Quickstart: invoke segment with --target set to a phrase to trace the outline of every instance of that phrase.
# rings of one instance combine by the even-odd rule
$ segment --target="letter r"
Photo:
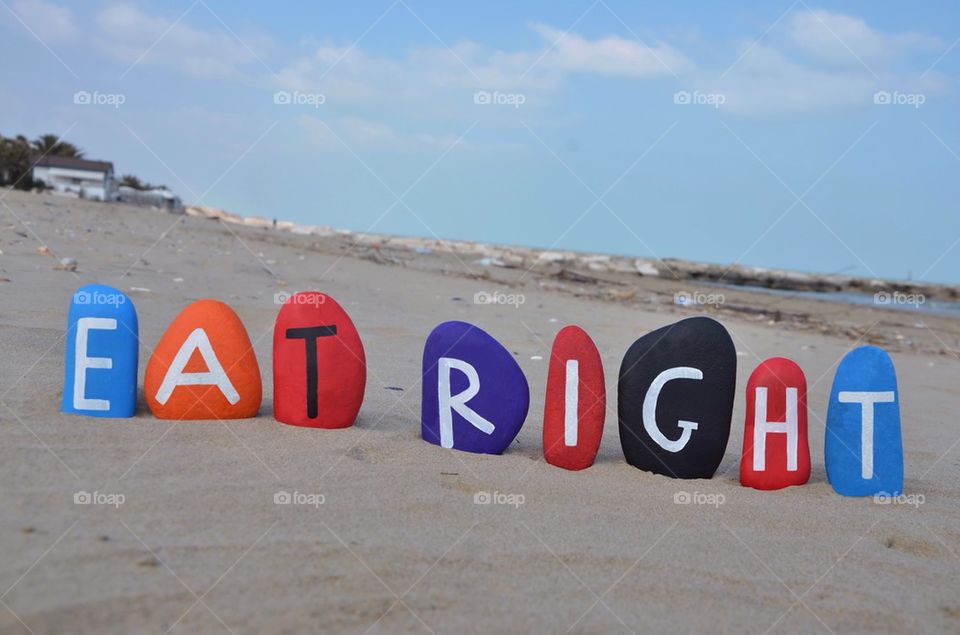
[[[440,446],[446,448],[452,448],[454,444],[453,423],[454,410],[475,427],[487,434],[493,434],[495,426],[470,408],[467,403],[479,393],[480,387],[480,379],[475,367],[463,360],[445,357],[441,357],[438,362],[438,386]],[[465,374],[468,380],[468,385],[466,389],[456,395],[451,395],[451,373],[454,368]]]

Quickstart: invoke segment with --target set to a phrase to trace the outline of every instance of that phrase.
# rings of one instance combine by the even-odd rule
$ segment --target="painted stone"
[[[246,330],[240,319],[229,306],[216,300],[204,299],[190,304],[174,319],[161,338],[148,362],[144,384],[145,397],[152,412],[157,418],[178,420],[250,418],[256,415],[261,402],[262,388],[258,363]]]
[[[138,358],[138,318],[133,302],[122,292],[106,285],[89,284],[81,287],[73,294],[69,308],[65,344],[64,385],[61,407],[62,412],[99,417],[132,417],[136,411]]]
[[[299,292],[289,297],[280,309],[275,325],[273,339],[273,407],[276,420],[291,425],[332,429],[348,427],[353,424],[363,401],[366,378],[365,354],[358,331],[344,309],[332,298],[322,292]]]
[[[705,317],[691,317],[651,332],[634,342],[625,355],[620,368],[618,388],[618,414],[621,445],[627,462],[640,469],[679,478],[711,478],[721,463],[729,437],[736,382],[736,351],[728,332],[718,321]]]
[[[422,370],[422,406],[421,433],[424,440],[443,447],[477,453],[500,454],[509,446],[524,424],[529,404],[529,388],[524,374],[510,353],[495,339],[478,327],[461,321],[450,321],[438,325],[430,334],[425,343]]]
[[[876,346],[862,346],[848,352],[839,365],[834,378],[827,413],[825,440],[825,464],[828,480],[837,493],[848,496],[867,496],[879,494],[898,496],[903,492],[903,454],[900,424],[900,399],[894,366],[888,354]]]
[[[806,381],[802,369],[791,360],[777,357],[765,360],[751,374],[747,386],[745,423],[740,471],[740,480],[742,485],[762,490],[773,490],[806,483],[810,475],[810,459],[808,439]]]
[[[553,343],[549,365],[544,406],[543,449],[545,460],[550,464],[570,470],[582,470],[593,464],[600,445],[606,413],[606,396],[602,362],[595,344],[586,332],[578,326],[569,325],[559,331]]]

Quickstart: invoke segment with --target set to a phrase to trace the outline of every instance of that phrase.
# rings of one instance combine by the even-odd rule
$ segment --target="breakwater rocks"
[[[425,238],[354,232],[325,226],[315,226],[254,216],[244,217],[213,207],[187,206],[184,211],[191,216],[214,219],[233,224],[309,236],[343,239],[358,247],[396,250],[424,254],[430,253],[453,254],[480,266],[517,269],[549,275],[573,282],[609,282],[600,276],[607,274],[624,274],[684,281],[779,290],[831,293],[846,292],[869,294],[900,294],[934,300],[960,301],[960,286],[875,279],[851,276],[811,273],[738,265],[709,264],[670,258],[663,259],[643,258],[489,244],[471,241]]]

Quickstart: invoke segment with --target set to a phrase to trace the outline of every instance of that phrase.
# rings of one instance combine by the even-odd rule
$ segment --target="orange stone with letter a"
[[[258,363],[246,329],[237,315],[227,304],[205,298],[188,305],[171,323],[157,345],[147,365],[144,386],[145,397],[151,411],[158,418],[179,420],[248,418],[257,415],[261,401],[262,387]]]

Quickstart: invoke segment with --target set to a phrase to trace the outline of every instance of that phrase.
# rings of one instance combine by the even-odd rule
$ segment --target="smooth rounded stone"
[[[153,414],[160,419],[221,419],[248,418],[256,415],[261,402],[262,388],[258,363],[246,330],[240,319],[229,306],[216,300],[204,299],[190,304],[172,321],[155,348],[147,366],[144,384],[145,397]]]
[[[606,413],[606,395],[602,362],[596,346],[588,334],[581,327],[570,325],[560,330],[555,337],[551,351],[545,395],[543,437],[543,452],[547,463],[569,470],[582,470],[593,464],[600,445]]]
[[[810,458],[808,441],[807,390],[804,373],[796,363],[788,359],[778,357],[765,360],[752,373],[747,383],[745,424],[740,472],[741,485],[763,490],[773,490],[806,483],[810,475]]]
[[[875,346],[862,346],[848,352],[839,365],[833,381],[827,413],[825,440],[825,464],[828,480],[837,493],[848,496],[901,495],[903,486],[903,454],[900,423],[900,401],[895,370],[891,359],[885,351]]]
[[[462,321],[451,321],[437,325],[425,341],[422,370],[422,408],[421,433],[424,440],[437,445],[475,453],[501,454],[518,434],[525,420],[529,404],[529,387],[522,370],[509,352],[491,336],[478,327]]]
[[[354,423],[363,401],[366,381],[365,355],[359,333],[345,310],[331,297],[320,292],[311,291],[297,293],[289,297],[280,309],[275,325],[273,339],[273,407],[276,420],[291,425],[331,429],[349,427]]]
[[[620,368],[618,388],[618,408],[620,439],[626,461],[637,468],[677,478],[711,478],[721,463],[729,437],[736,382],[736,349],[727,331],[718,321],[705,317],[692,317],[651,332],[634,342],[625,355]]]
[[[105,285],[89,284],[81,287],[73,294],[68,311],[65,345],[64,380],[61,408],[63,412],[99,417],[132,417],[136,411],[138,367],[138,318],[133,302],[121,291]]]

